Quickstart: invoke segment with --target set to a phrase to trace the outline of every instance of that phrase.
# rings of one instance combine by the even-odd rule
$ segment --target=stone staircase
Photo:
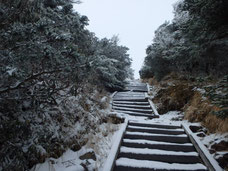
[[[120,148],[114,168],[114,171],[150,171],[157,170],[155,171],[176,170],[186,170],[203,171],[207,170],[206,166],[202,162],[197,152],[184,130],[181,126],[177,126],[156,124],[148,124],[141,122],[137,122],[129,121],[125,134],[124,134]]]
[[[191,171],[204,171],[206,170],[219,171],[223,170],[218,165],[213,158],[209,158],[209,152],[205,150],[206,148],[201,145],[194,137],[189,129],[183,125],[167,125],[160,123],[154,123],[150,120],[159,117],[152,102],[147,97],[146,93],[150,87],[143,83],[130,83],[123,92],[118,92],[113,96],[112,107],[114,111],[126,118],[127,122],[122,133],[122,136],[119,137],[119,145],[115,144],[115,158],[109,157],[108,161],[111,161],[106,166],[104,171],[114,170],[115,171],[175,171],[177,170],[182,171],[186,170]]]

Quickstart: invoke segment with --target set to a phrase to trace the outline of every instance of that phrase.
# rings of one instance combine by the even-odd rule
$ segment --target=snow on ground
[[[105,162],[104,167],[99,169],[99,170],[108,171],[112,170],[112,165],[114,162],[116,155],[117,150],[118,152],[119,146],[120,144],[125,131],[127,126],[128,120],[126,119],[124,123],[125,124],[122,124],[118,132],[117,131],[113,137],[113,139],[112,146],[107,159]]]
[[[90,170],[101,170],[105,163],[107,158],[109,158],[110,149],[116,142],[116,140],[120,138],[120,135],[123,130],[124,124],[116,125],[109,123],[104,123],[99,126],[101,131],[93,135],[88,135],[89,139],[88,143],[80,150],[76,152],[71,150],[67,150],[61,157],[57,159],[51,158],[47,159],[45,163],[36,165],[31,171],[83,171],[84,169],[82,165],[84,165]],[[160,118],[149,119],[146,117],[137,117],[115,112],[111,112],[108,114],[115,114],[122,118],[124,117],[131,122],[136,122],[152,124],[175,125],[179,126],[183,123],[189,125],[193,125],[200,126],[200,123],[191,123],[186,120],[182,120],[183,116],[183,113],[179,111],[171,111],[159,117]],[[210,147],[212,143],[219,142],[227,138],[228,137],[228,133],[222,135],[216,134],[212,134],[200,139],[206,147]],[[79,157],[88,152],[91,152],[94,151],[96,155],[96,161],[91,159],[85,160],[81,160]],[[117,165],[121,163],[125,165],[133,160],[125,161],[128,159],[117,160]],[[204,165],[198,165],[190,166],[189,167],[203,168],[204,170]],[[156,162],[154,166],[160,167],[162,164],[164,167],[164,163],[160,163]],[[145,167],[146,161],[137,164],[141,166],[141,165]],[[183,170],[188,168],[183,164]],[[168,168],[172,168],[174,166],[167,165]],[[136,163],[134,160],[133,162],[135,165]],[[111,154],[112,158],[114,154]],[[130,140],[124,140],[127,141],[132,141]],[[138,142],[141,143],[146,143],[144,142]],[[182,167],[179,169],[182,170]]]
[[[224,133],[226,134],[212,134],[208,135],[205,137],[200,137],[200,138],[203,143],[204,144],[209,147],[211,147],[212,144],[221,142],[222,141],[226,139],[227,141],[228,139],[228,133]]]
[[[204,137],[199,137],[199,138],[204,145],[209,149],[213,149],[210,147],[215,144],[219,144],[220,142],[225,141],[227,142],[228,140],[228,133],[224,133],[226,134],[211,134]],[[222,157],[227,154],[228,154],[228,151],[216,151],[213,153],[213,157],[216,159],[218,159]]]
[[[103,167],[103,166],[113,144],[113,143],[117,137],[117,134],[119,129],[123,124],[116,125],[116,124],[107,123],[103,123],[100,127],[101,132],[96,133],[98,134],[93,135],[89,135],[90,138],[87,144],[80,149],[80,150],[75,152],[69,149],[59,158],[58,159],[50,158],[45,161],[46,162],[42,164],[38,164],[33,168],[30,170],[32,171],[83,171],[85,170],[82,165],[86,166],[89,170],[98,170]],[[81,160],[79,157],[89,152],[95,152],[96,156],[96,162],[92,159]]]

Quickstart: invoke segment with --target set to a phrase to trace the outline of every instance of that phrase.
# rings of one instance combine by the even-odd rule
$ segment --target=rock
[[[84,169],[84,171],[89,171],[86,165],[87,164],[82,163],[80,164]]]
[[[92,152],[88,152],[78,158],[82,159],[80,160],[93,159],[95,162],[96,160],[96,156],[93,150]]]
[[[199,132],[203,127],[201,126],[190,125],[189,127],[193,133]]]
[[[211,147],[211,149],[213,149],[217,151],[228,151],[228,141],[223,141],[225,140],[222,141],[218,143],[213,144]]]
[[[116,115],[110,115],[109,119],[109,123],[110,122],[114,124],[120,124],[124,122],[124,118],[117,117]]]
[[[71,146],[71,150],[75,152],[80,150],[81,148],[82,147],[78,144],[74,144]]]
[[[216,159],[219,164],[222,168],[228,168],[228,153],[226,153],[226,154],[221,157],[220,157],[217,159]]]
[[[204,132],[201,132],[196,134],[198,137],[205,137],[206,136]]]
[[[214,154],[216,151],[213,149],[209,149],[210,154]]]
[[[206,134],[208,133],[208,130],[205,128],[203,128],[198,131],[203,132]]]

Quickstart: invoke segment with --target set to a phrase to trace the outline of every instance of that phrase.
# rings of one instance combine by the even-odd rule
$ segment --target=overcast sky
[[[143,61],[146,55],[145,50],[151,43],[154,36],[154,31],[162,24],[167,20],[170,21],[173,17],[173,5],[177,0],[82,0],[83,3],[78,5],[78,4],[74,6],[75,10],[79,12],[82,15],[86,15],[89,19],[89,26],[86,27],[91,31],[95,33],[98,38],[103,38],[105,37],[110,38],[114,35],[118,35],[120,39],[120,45],[126,46],[130,49],[128,52],[133,61],[132,63],[132,67],[135,71],[135,78],[140,78],[138,73],[143,64]]]

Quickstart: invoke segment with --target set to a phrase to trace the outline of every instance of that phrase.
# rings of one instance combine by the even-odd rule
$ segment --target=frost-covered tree
[[[68,113],[66,109],[56,114],[56,112],[50,112],[46,109],[59,109],[62,104],[61,102],[71,96],[76,98],[83,97],[83,93],[91,84],[91,87],[99,87],[101,90],[105,88],[112,91],[123,88],[123,81],[130,75],[126,70],[130,67],[131,61],[127,53],[128,48],[118,45],[115,40],[104,39],[100,40],[92,33],[85,28],[88,23],[88,18],[79,14],[73,10],[72,0],[34,0],[30,1],[26,0],[0,0],[0,110],[0,142],[1,146],[0,153],[0,167],[4,170],[27,170],[40,160],[53,155],[59,155],[69,146],[70,142],[64,140],[63,127],[73,127],[80,118],[76,115],[84,110],[80,108],[72,109],[75,113]],[[48,155],[40,158],[39,144],[47,151]],[[62,132],[62,136],[55,137],[57,131]],[[51,128],[47,127],[49,123],[53,126]],[[86,113],[84,118],[88,117]],[[83,118],[80,122],[84,122]]]
[[[171,71],[183,72],[195,75],[206,75],[210,74],[218,76],[222,76],[228,73],[228,57],[227,50],[228,46],[227,41],[227,29],[228,27],[226,19],[228,15],[227,5],[227,1],[223,0],[218,1],[214,0],[206,1],[208,0],[179,0],[174,6],[174,20],[170,23],[166,22],[159,27],[155,32],[155,36],[151,45],[146,50],[147,53],[142,70],[140,71],[141,77],[148,77],[155,76],[160,79]]]

